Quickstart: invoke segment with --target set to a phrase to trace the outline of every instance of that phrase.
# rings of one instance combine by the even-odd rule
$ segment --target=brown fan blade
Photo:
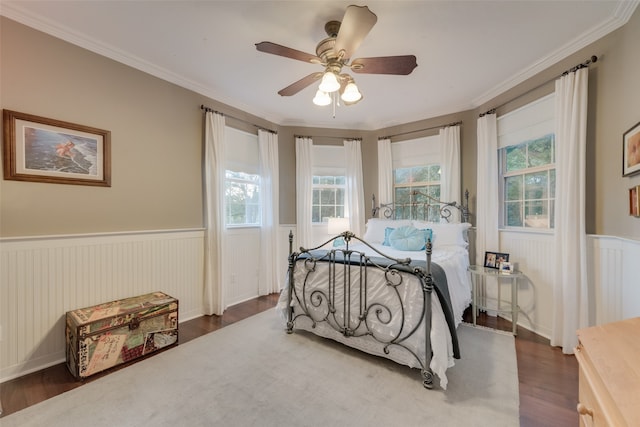
[[[367,58],[358,58],[353,60],[350,66],[353,72],[365,74],[380,74],[409,75],[417,66],[416,57],[413,55],[405,55],[403,56],[373,57]]]
[[[288,86],[279,91],[278,94],[282,96],[291,96],[296,94],[303,89],[310,85],[315,81],[321,78],[322,74],[321,72],[315,72],[317,73],[312,73]]]
[[[347,8],[339,29],[334,48],[335,52],[339,54],[344,50],[343,58],[348,59],[360,45],[377,21],[377,16],[369,10],[367,6],[358,6],[352,5]]]
[[[255,44],[257,50],[261,52],[268,53],[285,57],[306,62],[317,63],[322,63],[321,59],[314,55],[290,48],[283,46],[270,42],[265,42]]]

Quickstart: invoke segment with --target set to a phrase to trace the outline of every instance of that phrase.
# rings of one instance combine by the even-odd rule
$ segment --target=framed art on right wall
[[[639,122],[623,134],[623,176],[629,176],[640,172],[640,122]]]
[[[629,189],[629,215],[637,217],[640,217],[640,185],[638,185]]]

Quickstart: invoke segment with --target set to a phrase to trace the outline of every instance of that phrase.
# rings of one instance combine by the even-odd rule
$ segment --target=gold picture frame
[[[629,189],[629,216],[640,217],[640,184]]]
[[[640,172],[640,122],[639,122],[623,134],[623,177],[630,176]]]
[[[4,137],[3,142],[3,169],[4,179],[9,180],[111,187],[110,131],[9,110],[3,110]]]

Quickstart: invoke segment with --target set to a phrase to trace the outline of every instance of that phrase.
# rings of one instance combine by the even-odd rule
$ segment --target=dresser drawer
[[[586,362],[582,356],[582,349],[578,348],[575,353],[580,365],[579,370],[579,401],[577,407],[578,412],[580,415],[580,427],[591,427],[603,425],[607,425],[602,420],[602,410],[598,403],[594,394],[589,375],[585,370],[593,370],[586,367]],[[597,420],[601,420],[598,424]]]
[[[579,343],[574,352],[579,365],[579,402],[577,408],[580,415],[580,427],[631,427],[640,426],[640,407],[638,397],[640,393],[640,325],[640,318],[634,318],[578,330]]]

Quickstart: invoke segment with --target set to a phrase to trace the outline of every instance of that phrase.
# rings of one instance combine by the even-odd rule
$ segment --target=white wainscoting
[[[159,290],[178,298],[180,303],[180,322],[203,315],[204,230],[174,230],[93,235],[23,238],[0,239],[0,382],[64,361],[64,316],[69,310]],[[592,294],[592,324],[599,324],[640,315],[640,242],[609,236],[589,236],[589,283]],[[529,233],[501,232],[500,252],[508,252],[528,278],[519,285],[519,302],[523,312],[519,319],[519,324],[546,337],[550,336],[553,307],[553,264],[562,260],[555,253],[552,236]],[[226,264],[224,273],[230,286],[227,291],[229,305],[255,297],[257,293],[257,257],[260,250],[258,229],[228,230],[234,237],[225,252]],[[280,225],[278,236],[278,270],[281,286],[285,285],[289,248],[289,232],[293,231],[293,249],[297,250],[296,225]]]
[[[231,306],[250,299],[256,298],[259,293],[259,269],[261,230],[257,227],[250,228],[230,228],[226,230],[226,236],[223,257],[223,274],[225,286],[225,301],[227,307]]]
[[[598,325],[640,315],[640,242],[617,237],[589,235],[587,240],[588,276],[590,299],[589,317],[591,325]],[[522,310],[518,324],[545,337],[550,337],[552,327],[554,294],[553,296],[555,262],[562,262],[562,254],[556,254],[553,235],[534,233],[502,231],[500,235],[500,252],[510,253],[510,257],[528,277],[519,284],[518,302]]]
[[[589,279],[594,298],[592,322],[597,325],[633,317],[640,316],[640,241],[608,236],[589,236],[590,261]]]
[[[144,232],[34,238],[4,238],[0,242],[0,382],[65,361],[64,324],[66,311],[155,291],[163,291],[179,300],[179,319],[183,321],[203,314],[203,249],[204,235],[202,230]]]

